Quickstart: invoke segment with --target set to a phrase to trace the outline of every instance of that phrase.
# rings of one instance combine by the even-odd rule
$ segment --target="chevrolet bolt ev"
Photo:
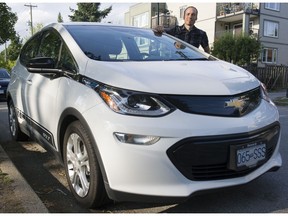
[[[21,140],[30,137],[55,153],[63,163],[71,192],[80,203],[89,208],[99,207],[110,200],[122,201],[161,202],[180,202],[187,199],[196,192],[247,183],[269,171],[274,171],[281,167],[282,161],[279,151],[280,135],[279,115],[276,106],[271,102],[263,85],[251,74],[238,66],[222,61],[197,49],[186,43],[165,33],[161,36],[157,35],[150,29],[89,23],[71,23],[67,24],[51,24],[33,36],[23,47],[18,60],[12,71],[11,80],[8,89],[8,101],[10,130],[14,140]]]

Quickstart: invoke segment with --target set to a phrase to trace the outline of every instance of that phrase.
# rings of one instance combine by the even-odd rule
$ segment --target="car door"
[[[47,75],[34,73],[29,73],[26,82],[27,82],[25,91],[24,92],[26,100],[26,106],[29,118],[29,123],[31,132],[34,137],[42,143],[55,147],[53,134],[55,134],[57,129],[56,124],[57,120],[54,116],[57,96],[57,92],[59,85],[59,83],[62,77],[56,77],[56,78],[51,75]],[[48,57],[53,58],[56,64],[59,62],[61,51],[62,43],[63,43],[58,33],[53,30],[46,30],[42,35],[40,44],[37,53],[36,57]]]

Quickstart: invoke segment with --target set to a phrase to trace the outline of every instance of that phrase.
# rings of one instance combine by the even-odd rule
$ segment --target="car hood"
[[[85,75],[100,82],[116,87],[138,91],[162,94],[202,95],[233,95],[250,90],[259,86],[259,82],[255,77],[245,70],[232,64],[222,61],[169,61],[161,62],[157,61],[153,62],[105,62],[89,60],[87,66]]]

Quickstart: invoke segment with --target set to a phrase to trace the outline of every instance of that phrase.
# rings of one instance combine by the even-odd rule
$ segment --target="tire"
[[[28,136],[20,130],[19,124],[15,108],[13,103],[11,99],[8,104],[8,112],[9,128],[11,136],[14,141],[24,141],[28,140]]]
[[[84,127],[79,121],[75,121],[68,126],[64,138],[63,151],[64,163],[65,171],[70,190],[78,202],[83,206],[88,208],[92,208],[99,207],[105,204],[109,201],[104,185],[103,179],[98,162],[93,144],[86,129]]]

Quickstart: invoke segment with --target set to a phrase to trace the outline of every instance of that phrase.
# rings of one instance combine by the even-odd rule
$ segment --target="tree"
[[[213,55],[225,61],[232,62],[235,64],[242,65],[240,66],[252,64],[251,63],[252,61],[256,61],[258,59],[260,52],[261,47],[261,43],[255,38],[248,35],[242,35],[234,36],[230,33],[227,33],[220,38],[214,41],[214,45],[212,49],[212,55]]]
[[[228,34],[225,34],[219,39],[215,41],[214,40],[214,45],[212,50],[212,54],[221,59],[225,61],[231,62],[233,59],[233,55],[234,51],[233,49],[235,45],[235,41],[232,34],[226,33]]]
[[[69,15],[70,20],[73,21],[92,22],[99,22],[104,18],[111,12],[112,8],[112,6],[109,7],[104,10],[99,10],[99,7],[101,3],[77,3],[78,9],[79,10],[75,10],[70,8],[70,11],[74,13],[73,15]]]
[[[7,49],[8,59],[12,61],[16,61],[20,52],[22,45],[22,40],[21,40],[19,35],[18,34],[14,36],[11,40],[11,42]]]
[[[63,18],[60,12],[58,14],[58,18],[57,19],[58,23],[63,23]]]
[[[0,3],[0,21],[1,19],[0,26],[0,30],[1,28],[0,35],[0,45],[3,44],[13,37],[16,33],[14,28],[15,24],[16,23],[18,18],[16,14],[16,13],[11,12],[11,8],[6,5],[8,4],[4,3]]]
[[[41,23],[37,23],[33,25],[33,30],[34,34],[41,30],[44,26],[45,25]],[[25,43],[30,39],[31,35],[24,37],[24,43]]]

